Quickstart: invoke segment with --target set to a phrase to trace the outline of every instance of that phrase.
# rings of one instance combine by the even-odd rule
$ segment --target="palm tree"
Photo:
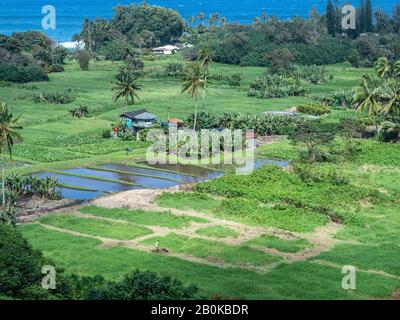
[[[361,85],[355,93],[353,102],[358,112],[367,112],[374,120],[375,127],[378,129],[376,117],[379,112],[381,108],[380,101],[380,92],[379,94],[380,87],[376,79],[372,78],[368,75],[363,75],[363,81]]]
[[[393,72],[396,77],[399,78],[400,81],[400,60],[399,60],[395,62],[393,68]]]
[[[198,97],[199,87],[204,87],[204,69],[200,61],[196,61],[188,64],[185,69],[183,82],[182,89],[182,93],[186,92],[190,96],[194,99],[195,103],[194,108],[195,106],[194,115],[194,129],[196,129],[197,115],[197,111]]]
[[[19,123],[19,118],[14,118],[11,109],[4,103],[0,103],[0,153],[2,157],[2,201],[3,207],[6,203],[5,194],[5,167],[6,157],[8,154],[11,160],[12,158],[12,150],[15,140],[23,141],[19,131],[23,128]]]
[[[225,27],[225,26],[227,23],[227,18],[226,17],[222,17],[221,19],[220,17],[220,21],[221,27]]]
[[[115,102],[122,97],[123,97],[125,101],[126,111],[127,111],[129,100],[134,104],[135,102],[135,98],[139,99],[138,94],[137,96],[137,91],[141,90],[140,86],[135,83],[137,77],[131,73],[128,69],[122,69],[116,77],[117,81],[115,82],[116,86],[112,90],[116,92],[114,98]]]
[[[194,24],[195,23],[197,18],[194,16],[190,16],[189,18],[189,22],[192,24]]]
[[[387,58],[383,57],[380,57],[377,61],[376,65],[375,66],[375,70],[377,74],[380,78],[384,78],[390,73],[391,69],[390,63]]]
[[[388,83],[385,87],[385,93],[388,99],[387,103],[383,106],[382,111],[387,114],[388,113],[393,113],[399,115],[400,115],[400,83],[398,80],[394,79],[390,79]]]
[[[207,78],[209,74],[209,67],[213,61],[213,51],[207,46],[201,49],[199,56],[199,60],[201,61],[202,65],[204,68],[204,81],[202,97],[203,107],[203,111],[205,111],[205,99],[207,82]]]

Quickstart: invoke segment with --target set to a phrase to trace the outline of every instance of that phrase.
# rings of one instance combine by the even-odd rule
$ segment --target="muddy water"
[[[62,195],[64,198],[75,199],[80,199],[84,200],[91,199],[97,197],[103,193],[112,192],[118,192],[133,189],[137,187],[116,183],[110,182],[100,181],[84,178],[65,175],[48,172],[42,172],[36,175],[41,178],[43,178],[47,176],[55,178],[59,180],[63,184],[70,186],[80,187],[88,189],[97,190],[95,191],[86,191],[67,188],[62,188]]]

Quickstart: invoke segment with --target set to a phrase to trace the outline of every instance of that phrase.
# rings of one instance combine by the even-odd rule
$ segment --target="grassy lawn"
[[[230,228],[219,226],[210,226],[212,227],[207,227],[198,229],[196,232],[197,234],[208,237],[225,238],[229,237],[236,238],[238,237],[238,233],[234,230]]]
[[[115,219],[119,220],[123,220],[136,223],[142,225],[151,225],[176,229],[189,226],[191,222],[201,223],[205,223],[209,222],[205,219],[194,217],[173,215],[173,214],[167,211],[161,212],[156,212],[136,210],[118,209],[106,209],[98,207],[92,206],[87,206],[80,209],[80,212],[85,213],[92,214],[96,216]]]
[[[191,239],[187,237],[174,234],[171,234],[162,238],[152,238],[144,240],[142,243],[148,245],[153,245],[158,239],[160,242],[160,246],[165,247],[174,253],[182,253],[208,259],[212,261],[216,260],[238,265],[246,265],[265,266],[270,263],[279,261],[279,257],[271,256],[260,251],[254,250],[246,246],[232,246],[207,240],[193,238]]]
[[[307,240],[303,239],[288,240],[284,240],[272,235],[264,234],[257,238],[251,240],[246,243],[248,245],[259,246],[261,247],[272,248],[282,252],[295,253],[303,250],[312,246]]]
[[[185,261],[170,256],[152,254],[120,247],[106,248],[99,248],[100,240],[84,238],[45,229],[38,225],[25,225],[19,228],[34,247],[41,250],[58,264],[67,268],[68,272],[73,272],[85,275],[101,274],[109,279],[118,279],[124,274],[137,268],[144,271],[149,270],[162,274],[166,274],[179,278],[187,284],[195,284],[199,286],[207,297],[217,296],[253,299],[277,299],[282,298],[291,299],[357,299],[375,297],[384,297],[390,295],[400,284],[399,280],[379,275],[360,272],[357,277],[357,290],[346,291],[341,288],[341,280],[343,276],[340,268],[316,264],[308,262],[300,262],[287,265],[282,265],[269,273],[263,274],[236,268],[221,268]]]
[[[152,233],[152,231],[142,226],[139,226],[133,223],[125,222],[118,222],[108,221],[90,218],[83,218],[65,214],[53,214],[40,219],[39,222],[46,225],[50,225],[58,228],[65,229],[91,235],[120,240],[129,240]]]

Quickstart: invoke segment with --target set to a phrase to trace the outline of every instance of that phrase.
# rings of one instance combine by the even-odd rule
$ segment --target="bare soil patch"
[[[83,201],[79,200],[66,199],[56,200],[51,200],[45,199],[35,196],[25,196],[19,198],[17,202],[18,213],[17,216],[17,223],[27,223],[31,222],[35,219],[48,213],[57,210],[65,208],[69,208],[83,203]]]

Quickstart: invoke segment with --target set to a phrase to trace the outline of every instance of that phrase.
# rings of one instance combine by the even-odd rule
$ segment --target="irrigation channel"
[[[225,174],[225,170],[217,167],[210,168],[206,167],[191,165],[174,164],[156,165],[149,165],[146,163],[136,163],[134,164],[107,164],[86,168],[77,168],[60,171],[54,171],[40,172],[36,174],[38,177],[43,178],[47,176],[57,178],[62,185],[62,197],[70,199],[90,200],[99,196],[105,193],[112,193],[135,189],[152,188],[167,188],[181,184],[195,183],[215,178]],[[262,158],[255,159],[255,169],[267,164],[273,164],[284,167],[290,166],[288,161],[280,161]]]

